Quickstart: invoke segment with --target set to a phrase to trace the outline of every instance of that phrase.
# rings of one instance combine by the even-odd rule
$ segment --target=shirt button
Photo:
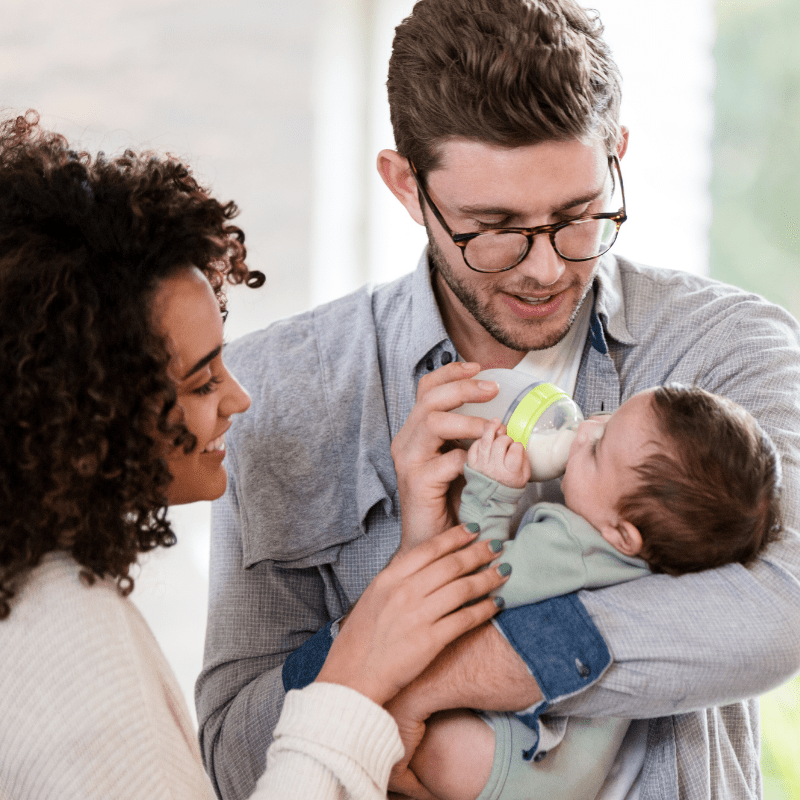
[[[444,351],[441,357],[441,363],[443,366],[448,364],[454,359],[449,351]]]
[[[534,756],[533,761],[538,763],[542,761],[547,755],[547,751],[538,751]]]
[[[576,657],[575,663],[578,673],[580,677],[584,678],[588,677],[591,673],[590,668],[584,664],[578,659]]]

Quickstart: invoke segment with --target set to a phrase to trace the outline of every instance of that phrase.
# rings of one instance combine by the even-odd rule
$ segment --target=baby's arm
[[[504,435],[504,429],[499,420],[495,419],[486,424],[483,435],[469,449],[467,462],[464,466],[466,484],[462,492],[458,518],[463,523],[473,523],[479,526],[481,539],[493,539],[508,540],[511,534],[510,525],[519,501],[523,495],[530,473],[530,466],[522,446]]]
[[[499,419],[493,419],[486,424],[482,436],[473,442],[468,451],[467,462],[472,468],[492,479],[507,486],[518,489],[524,489],[531,478],[530,464],[522,444],[511,439]]]
[[[490,777],[494,755],[494,731],[473,712],[463,709],[456,709],[436,713],[426,722],[426,732],[410,763],[410,767],[421,783],[439,800],[475,800],[484,788]]]

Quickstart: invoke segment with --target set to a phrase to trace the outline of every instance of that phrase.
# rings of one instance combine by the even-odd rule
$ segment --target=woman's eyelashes
[[[212,376],[206,383],[194,389],[192,393],[201,396],[207,395],[214,391],[215,387],[222,382],[222,378],[217,376]]]

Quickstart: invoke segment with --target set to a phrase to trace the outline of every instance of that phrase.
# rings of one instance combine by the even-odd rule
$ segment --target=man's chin
[[[494,339],[505,347],[522,353],[543,350],[553,347],[563,340],[568,333],[576,316],[574,312],[568,319],[557,320],[552,318],[504,324],[500,324],[496,315],[490,317],[486,315],[484,319],[477,319]]]
[[[556,346],[564,339],[569,330],[569,325],[562,330],[551,333],[542,333],[536,336],[514,337],[507,335],[496,335],[491,331],[488,332],[501,344],[510,349],[523,353],[546,350]]]

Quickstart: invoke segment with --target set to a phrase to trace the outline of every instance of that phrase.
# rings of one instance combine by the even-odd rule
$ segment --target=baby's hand
[[[512,488],[524,488],[531,478],[530,464],[522,444],[514,441],[506,434],[506,430],[498,418],[488,422],[480,439],[474,441],[468,451],[467,463],[474,469],[490,478]]]

